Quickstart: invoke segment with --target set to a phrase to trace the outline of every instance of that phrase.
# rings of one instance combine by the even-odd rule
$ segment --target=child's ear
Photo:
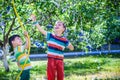
[[[63,31],[64,33],[66,29],[64,27]]]

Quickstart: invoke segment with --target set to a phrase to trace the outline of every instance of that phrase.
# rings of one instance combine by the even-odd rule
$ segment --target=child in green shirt
[[[28,34],[25,30],[24,35],[26,40],[26,44],[24,45],[22,45],[22,40],[19,35],[13,35],[9,38],[9,42],[10,46],[14,49],[14,54],[17,64],[19,68],[19,70],[23,70],[23,71],[20,77],[20,80],[29,80],[30,78],[30,69],[32,68],[29,57],[28,58],[28,54],[25,53],[25,49],[28,49],[29,46],[28,41]]]

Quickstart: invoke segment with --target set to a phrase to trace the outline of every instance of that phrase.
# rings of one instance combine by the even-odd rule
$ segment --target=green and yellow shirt
[[[23,46],[19,46],[15,48],[14,47],[14,52],[15,54],[14,55],[18,64],[19,69],[22,70],[22,69],[25,70],[32,68],[28,54],[26,54],[25,49],[25,47]],[[25,63],[26,61],[26,65]]]

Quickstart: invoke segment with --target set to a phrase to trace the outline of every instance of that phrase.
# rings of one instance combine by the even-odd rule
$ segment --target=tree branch
[[[12,30],[12,28],[15,22],[16,16],[14,19],[13,17],[12,25],[11,23],[10,28],[4,37],[4,47],[7,42],[8,40],[8,37],[10,33]]]
[[[3,42],[4,41],[0,40],[0,47],[3,47]]]
[[[12,31],[17,30],[21,27],[19,26],[17,27],[12,29]],[[27,24],[32,20],[28,20],[28,21],[23,24],[23,25]]]
[[[20,26],[17,27],[12,29],[12,31],[18,30],[20,27]]]
[[[12,30],[12,28],[15,22],[16,16],[13,20],[11,26],[10,24],[10,28],[7,34],[6,35],[7,38],[9,34]]]

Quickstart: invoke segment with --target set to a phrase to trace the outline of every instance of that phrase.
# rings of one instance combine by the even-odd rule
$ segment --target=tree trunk
[[[3,52],[4,52],[2,60],[3,62],[4,68],[5,66],[5,71],[8,72],[9,72],[9,65],[7,59],[7,54],[8,52],[6,47],[7,46],[3,47]]]

